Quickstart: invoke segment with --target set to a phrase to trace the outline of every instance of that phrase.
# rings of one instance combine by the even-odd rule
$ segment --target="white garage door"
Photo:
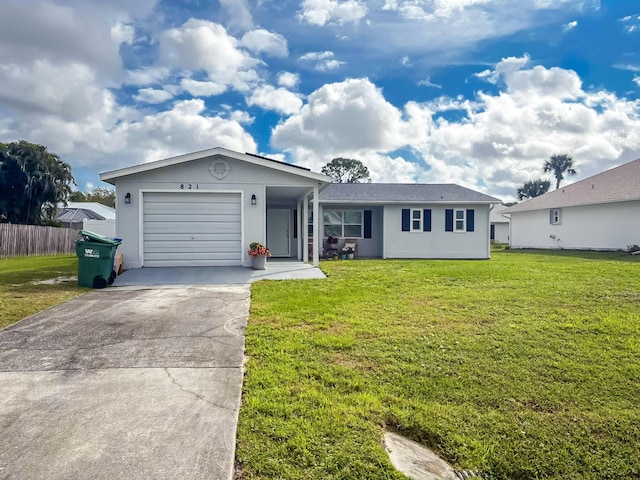
[[[232,266],[241,264],[241,213],[240,194],[220,193],[185,193],[181,192],[161,193],[143,193],[143,240],[144,266]]]

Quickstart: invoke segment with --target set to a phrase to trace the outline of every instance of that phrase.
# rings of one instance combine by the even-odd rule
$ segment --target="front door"
[[[290,220],[290,210],[286,209],[267,209],[267,245],[273,257],[290,257],[290,242],[289,238]]]

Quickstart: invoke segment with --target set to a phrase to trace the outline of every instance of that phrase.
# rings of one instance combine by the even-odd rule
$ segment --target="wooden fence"
[[[39,255],[70,254],[75,253],[75,242],[79,237],[76,229],[28,225],[0,224],[0,257],[32,256]]]

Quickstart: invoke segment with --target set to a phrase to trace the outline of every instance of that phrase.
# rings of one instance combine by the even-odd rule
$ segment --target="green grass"
[[[620,253],[498,251],[490,261],[404,261],[364,260],[321,263],[328,280],[260,282],[252,286],[252,307],[247,333],[247,366],[238,434],[237,461],[243,478],[324,479],[384,479],[405,478],[393,469],[381,443],[385,427],[396,430],[436,450],[457,468],[479,470],[497,479],[597,479],[640,478],[640,258]]]
[[[0,259],[0,329],[10,325],[22,319],[87,291],[87,289],[78,287],[76,281],[70,281],[54,284],[41,284],[35,282],[63,277],[77,276],[77,256],[64,255],[60,256],[22,257]]]

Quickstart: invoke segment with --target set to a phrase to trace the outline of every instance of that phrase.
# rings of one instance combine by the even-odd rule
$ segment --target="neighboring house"
[[[389,258],[489,258],[489,207],[500,200],[456,185],[343,184],[331,184],[331,178],[304,168],[252,154],[244,154],[217,147],[212,149],[102,173],[100,179],[116,186],[117,210],[116,235],[124,240],[118,251],[123,253],[128,268],[156,266],[208,266],[251,265],[246,250],[251,242],[266,243],[274,257],[310,260],[316,265],[325,248],[324,238],[329,235],[357,239],[359,256]],[[319,228],[304,228],[306,219],[323,218]]]
[[[509,218],[502,214],[507,207],[504,205],[495,205],[491,211],[490,216],[490,240],[495,242],[504,244],[509,243]]]
[[[82,223],[86,220],[115,220],[116,216],[115,209],[96,202],[69,202],[65,205],[60,205],[57,211],[56,220],[60,222],[62,227],[76,229],[80,230],[84,228]]]
[[[510,215],[511,222],[510,241],[511,248],[519,248],[613,250],[625,249],[628,244],[640,244],[640,159],[638,159],[516,205],[510,207],[502,213]]]

